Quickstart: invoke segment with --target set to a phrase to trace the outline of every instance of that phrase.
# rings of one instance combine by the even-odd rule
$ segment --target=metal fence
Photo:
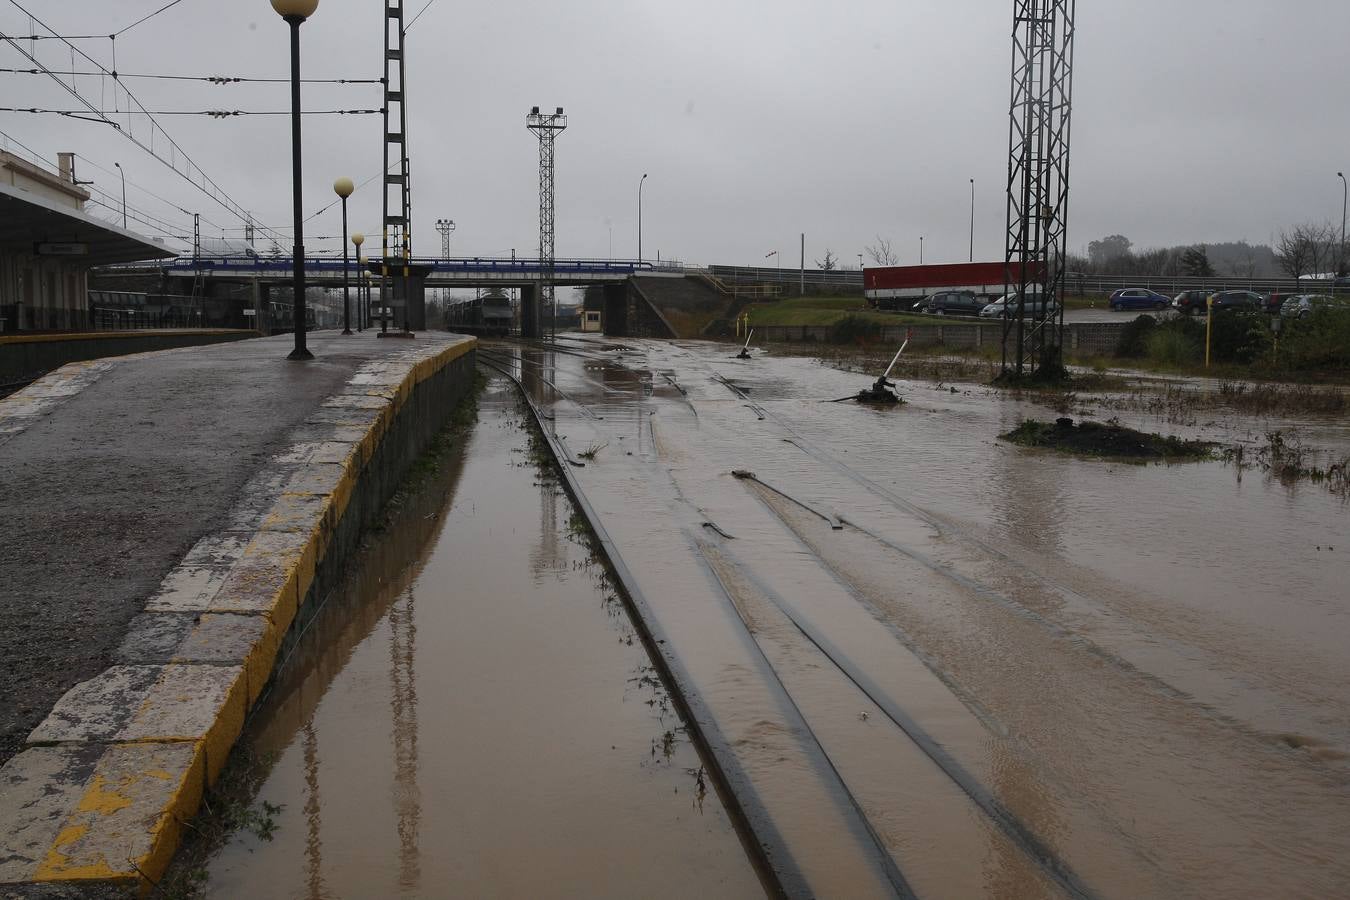
[[[1173,296],[1189,290],[1204,290],[1213,292],[1227,290],[1247,290],[1266,295],[1277,293],[1283,295],[1306,293],[1331,293],[1336,290],[1347,291],[1346,287],[1336,288],[1334,279],[1246,278],[1231,276],[1203,278],[1184,276],[1148,276],[1092,275],[1070,272],[1065,279],[1066,291],[1071,294],[1092,295],[1108,295],[1117,289],[1142,288]]]
[[[146,293],[96,290],[88,293],[91,327],[98,330],[117,330],[208,327],[205,298],[179,295],[150,294]]]

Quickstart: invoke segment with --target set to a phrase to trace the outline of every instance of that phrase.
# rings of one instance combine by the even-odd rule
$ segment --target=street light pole
[[[320,0],[271,0],[272,7],[290,25],[292,120],[294,246],[293,277],[295,333],[294,348],[287,358],[296,361],[313,360],[313,354],[307,349],[302,196],[302,153],[300,51],[300,27],[316,10]]]
[[[921,235],[919,240],[920,246],[919,261],[920,265],[923,265],[924,253],[923,249],[924,243],[924,237]]]
[[[969,261],[973,263],[973,248],[974,232],[975,210],[975,180],[971,177],[970,182],[971,193],[970,214],[970,252]]]
[[[1346,211],[1347,195],[1350,194],[1350,185],[1347,185],[1346,177],[1343,172],[1336,173],[1343,183],[1343,210],[1340,249],[1338,264],[1338,269],[1343,269],[1345,265],[1346,216]],[[1341,271],[1336,274],[1343,274]]]
[[[358,280],[357,307],[357,315],[358,331],[362,331],[366,323],[363,308],[364,292],[362,286],[366,279],[362,274],[364,270],[363,260],[361,254],[361,247],[364,243],[365,237],[363,233],[357,232],[352,234],[350,240],[356,248],[358,274],[363,276]]]
[[[342,228],[344,291],[344,326],[343,335],[351,335],[350,322],[349,270],[349,257],[347,243],[348,220],[347,215],[347,199],[354,191],[354,185],[351,179],[346,177],[340,177],[334,183],[334,191],[341,198],[342,212]]]
[[[639,183],[638,200],[638,261],[640,265],[643,261],[642,238],[642,189],[648,174],[644,173],[641,178]]]
[[[115,162],[114,165],[118,169],[122,182],[122,201],[123,223],[124,230],[128,228],[126,194],[126,186],[125,173],[119,162]]]

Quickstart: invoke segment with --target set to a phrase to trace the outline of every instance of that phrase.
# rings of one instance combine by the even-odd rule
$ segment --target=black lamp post
[[[1343,172],[1336,173],[1343,183],[1343,209],[1341,235],[1340,250],[1338,262],[1338,269],[1343,269],[1345,266],[1345,247],[1347,196],[1350,195],[1350,185],[1347,185],[1346,177]],[[1338,271],[1338,275],[1345,274]]]
[[[314,357],[306,346],[306,319],[302,195],[302,160],[300,50],[299,27],[316,11],[319,0],[271,0],[272,7],[291,27],[291,63],[292,123],[294,240],[293,306],[295,335],[294,348],[287,358],[298,361],[308,360]]]
[[[642,189],[648,174],[644,173],[641,178],[639,183],[638,202],[638,260],[639,264],[643,262],[642,239]]]
[[[126,182],[124,169],[120,166],[120,162],[113,163],[121,175],[122,187],[122,201],[123,223],[124,231],[128,226],[127,215],[126,192]]]
[[[975,181],[972,177],[970,180],[971,193],[970,216],[970,238],[969,261],[973,263],[974,224],[975,222]]]
[[[342,220],[344,275],[344,324],[343,335],[351,335],[350,320],[349,274],[349,259],[347,243],[347,230],[348,226],[347,211],[347,200],[354,191],[354,185],[351,179],[346,177],[340,177],[334,183],[334,191],[341,198],[342,212]]]
[[[361,252],[361,247],[365,240],[364,234],[360,232],[352,233],[350,240],[356,248],[358,271],[357,319],[358,331],[362,331],[366,323],[363,307],[364,291],[362,286],[366,280],[363,274],[364,268]]]

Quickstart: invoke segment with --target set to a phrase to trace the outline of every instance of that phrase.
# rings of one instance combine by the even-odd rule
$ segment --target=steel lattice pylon
[[[1004,317],[1003,373],[1060,369],[1062,362],[1064,264],[1067,246],[1072,73],[1076,0],[1015,0],[1013,31],[1012,90],[1010,112],[1010,159],[1008,188],[1005,279],[1008,290],[1019,298],[1015,312]],[[1044,302],[1037,311],[1028,311],[1025,301],[1031,288],[1043,284],[1045,299],[1053,298],[1059,305],[1053,313]]]
[[[391,274],[403,278],[404,330],[409,332],[408,264],[412,256],[411,233],[411,192],[407,126],[404,4],[402,0],[386,0],[384,63],[385,102],[384,107],[384,177],[382,262],[381,273],[381,306],[389,305],[392,294],[390,290]],[[398,158],[391,164],[391,155],[396,152]],[[391,272],[390,259],[397,261]],[[391,205],[391,193],[395,193],[395,202]],[[396,162],[398,171],[391,172]]]
[[[554,153],[556,136],[567,128],[568,121],[562,107],[557,107],[554,114],[542,114],[539,107],[533,107],[527,118],[527,128],[538,137],[540,150],[539,167],[539,192],[540,198],[539,235],[540,282],[538,308],[549,310],[551,335],[556,332],[556,308],[554,304],[555,212],[555,180]]]

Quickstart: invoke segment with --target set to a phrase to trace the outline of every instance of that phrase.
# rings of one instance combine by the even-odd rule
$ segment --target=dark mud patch
[[[1212,458],[1215,446],[1212,442],[1191,440],[1140,431],[1123,426],[1113,420],[1106,423],[1090,422],[1074,423],[1072,419],[1061,418],[1052,423],[1025,420],[1014,430],[1000,435],[1000,439],[1022,446],[1047,449],[1087,456],[1145,461],[1154,460],[1181,461]]]

